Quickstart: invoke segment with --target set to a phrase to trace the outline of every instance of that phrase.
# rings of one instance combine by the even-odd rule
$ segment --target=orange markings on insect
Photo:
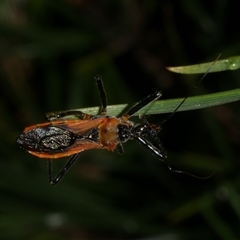
[[[80,140],[82,141],[78,141],[73,145],[66,151],[61,152],[52,154],[51,153],[47,153],[34,151],[27,151],[31,154],[40,158],[54,159],[71,156],[72,155],[88,150],[93,149],[103,149],[105,148],[98,143],[85,141],[86,140]]]

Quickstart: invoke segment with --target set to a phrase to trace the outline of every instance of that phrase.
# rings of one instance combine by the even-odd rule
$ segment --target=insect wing
[[[99,118],[88,120],[73,120],[61,121],[51,122],[52,126],[55,126],[63,129],[68,130],[78,135],[86,135],[86,134],[94,129],[98,128],[99,125],[105,121],[105,118],[103,117],[99,117]]]
[[[98,137],[98,127],[106,118],[100,117],[95,119],[89,120],[75,120],[57,121],[44,123],[32,126],[25,128],[24,132],[18,137],[17,142],[19,145],[30,153],[41,158],[58,158],[75,154],[82,151],[90,149],[100,149],[105,148],[99,144]]]

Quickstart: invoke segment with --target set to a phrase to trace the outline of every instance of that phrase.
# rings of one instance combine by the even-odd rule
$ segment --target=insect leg
[[[188,175],[195,178],[200,179],[207,179],[211,177],[214,173],[214,172],[209,175],[205,177],[196,176],[196,175],[183,171],[174,169],[170,166],[168,161],[167,160],[167,156],[161,144],[160,145],[160,140],[158,139],[159,148],[155,147],[152,143],[147,140],[139,136],[134,138],[141,144],[151,151],[152,151],[154,155],[156,155],[159,159],[160,160],[167,165],[168,169],[172,172]]]
[[[160,91],[155,91],[155,92],[151,94],[139,102],[127,111],[124,115],[124,116],[129,118],[130,117],[142,108],[149,104],[149,103],[153,102],[161,97],[162,95]]]
[[[116,148],[117,148],[117,150],[119,154],[123,154],[124,152],[123,146],[121,142],[119,142],[119,143]]]
[[[160,160],[167,165],[168,169],[173,172],[186,174],[191,176],[199,178],[199,177],[196,176],[183,171],[176,170],[171,168],[168,161],[167,160],[167,155],[162,146],[159,139],[158,140],[158,147],[160,148],[155,147],[152,143],[147,140],[146,139],[139,136],[134,138],[141,144],[151,151],[154,155],[156,155],[159,159]]]
[[[60,120],[61,119],[68,116],[73,116],[77,118],[82,120],[85,119],[87,114],[84,113],[80,111],[76,110],[67,110],[69,111],[58,112],[46,113],[45,115],[48,121]]]
[[[106,94],[103,83],[101,76],[95,76],[94,79],[95,77],[95,81],[97,85],[99,91],[101,103],[102,107],[101,105],[101,114],[104,115],[106,114],[107,108],[107,99]]]
[[[78,153],[76,154],[75,154],[69,159],[65,165],[56,176],[54,179],[52,176],[52,160],[48,160],[47,163],[48,169],[49,183],[52,185],[56,185],[62,178],[67,172],[76,160],[79,155],[79,153]]]
[[[167,161],[167,155],[163,148],[161,144],[159,144],[159,148],[155,147],[152,143],[147,140],[146,139],[139,136],[134,138],[141,144],[152,152],[153,152],[153,154],[157,156],[159,159],[160,160],[168,165],[169,170],[170,168],[170,167]]]

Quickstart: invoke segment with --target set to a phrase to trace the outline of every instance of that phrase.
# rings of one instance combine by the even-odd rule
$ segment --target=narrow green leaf
[[[199,64],[185,66],[171,67],[167,67],[168,70],[174,72],[183,74],[187,74],[206,73],[207,71],[210,72],[216,72],[230,70],[236,70],[240,68],[240,56],[236,56],[225,59],[219,60],[214,62],[210,62]]]
[[[178,112],[182,111],[195,110],[215,106],[232,102],[239,101],[240,99],[240,89],[231,90],[222,92],[191,97],[188,98],[184,103],[178,110]],[[169,113],[173,112],[183,99],[184,98],[176,98],[178,99],[163,100],[159,100],[152,103],[141,109],[133,115],[135,116],[145,114],[151,115],[154,114],[158,114]],[[119,105],[109,105],[107,109],[109,115],[117,116],[132,106],[133,105],[121,104]],[[90,108],[73,109],[76,111],[81,111],[85,113],[91,114],[93,115],[98,113],[100,107],[92,107]],[[73,119],[75,116],[66,117]],[[65,112],[64,110],[60,112]],[[50,113],[46,114],[49,115]]]

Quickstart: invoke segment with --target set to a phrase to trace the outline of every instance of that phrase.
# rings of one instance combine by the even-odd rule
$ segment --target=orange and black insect
[[[145,106],[155,101],[161,97],[161,92],[155,91],[128,110],[125,114],[118,118],[107,115],[107,99],[102,80],[100,76],[96,76],[95,79],[100,95],[102,107],[99,115],[92,115],[86,114],[80,111],[72,110],[63,112],[53,113],[47,116],[48,122],[28,127],[20,135],[17,140],[18,145],[22,148],[26,150],[31,154],[41,158],[47,158],[49,179],[50,184],[55,185],[60,181],[76,160],[82,151],[93,149],[106,149],[110,151],[117,150],[119,154],[123,154],[123,144],[129,140],[135,139],[141,144],[149,150],[168,166],[168,169],[174,172],[187,174],[196,177],[193,175],[182,171],[174,170],[170,167],[167,161],[167,155],[163,148],[158,135],[161,129],[160,125],[149,124],[143,116],[143,123],[135,123],[129,120],[135,113]],[[52,160],[67,156],[71,156],[65,165],[53,179],[52,175]],[[186,96],[176,108],[162,123],[166,122],[180,107],[184,103],[188,96]],[[68,119],[67,116],[74,116],[77,120]],[[200,79],[199,84],[206,74]]]
[[[49,182],[53,185],[57,184],[76,160],[80,153],[83,151],[91,149],[106,149],[110,151],[117,150],[119,154],[123,154],[123,143],[131,139],[135,139],[155,154],[158,158],[164,162],[166,162],[167,155],[166,154],[157,135],[162,127],[156,125],[147,123],[146,120],[141,124],[136,124],[128,119],[140,109],[145,106],[161,97],[161,93],[156,91],[129,109],[124,115],[119,118],[107,115],[107,99],[102,80],[100,76],[96,76],[95,79],[99,92],[102,106],[100,115],[92,115],[86,114],[80,111],[70,110],[70,111],[54,113],[47,117],[48,122],[31,126],[24,129],[23,133],[18,137],[17,142],[20,147],[26,150],[31,154],[41,158],[48,158],[48,164]],[[72,155],[70,158],[54,179],[52,176],[52,160]],[[156,146],[147,140],[150,136],[156,142]],[[75,116],[78,120],[70,120],[65,118],[68,116]]]

